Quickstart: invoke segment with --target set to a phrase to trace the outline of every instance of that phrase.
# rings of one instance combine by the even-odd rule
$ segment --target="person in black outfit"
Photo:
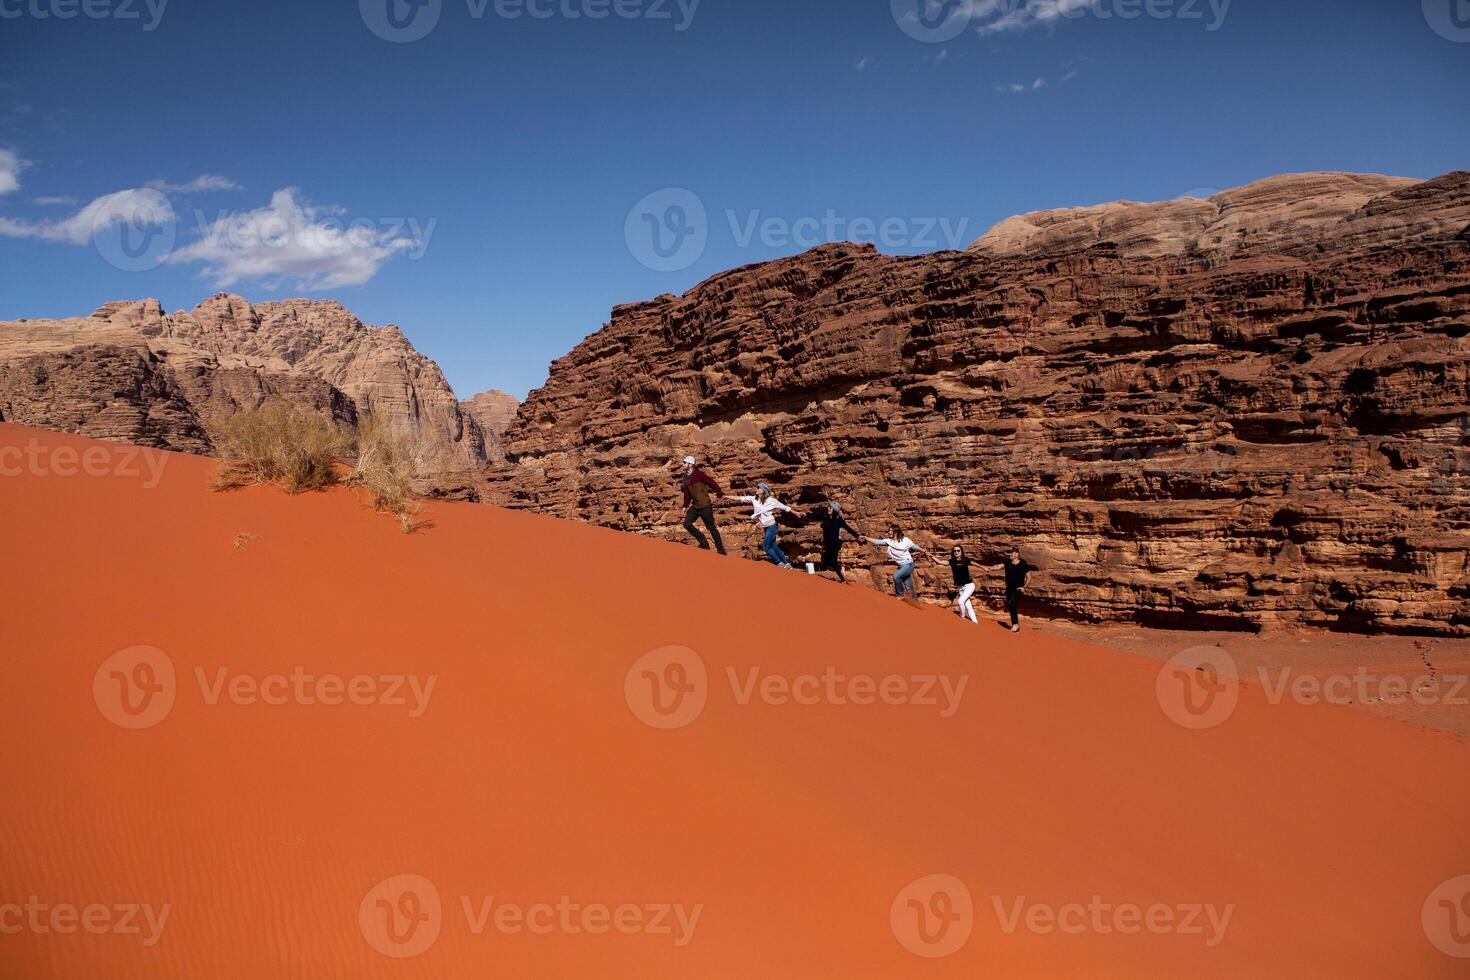
[[[823,545],[819,570],[834,572],[840,582],[845,583],[845,577],[841,562],[841,534],[844,529],[857,541],[863,541],[862,535],[850,526],[842,515],[840,503],[834,500],[828,502],[813,515],[819,520],[822,529]]]
[[[1024,589],[1028,574],[1039,569],[1022,559],[1018,549],[1013,547],[1003,565],[1005,575],[1006,595],[1006,608],[1009,613],[1011,624],[1010,628],[1012,632],[1019,632],[1018,606],[1024,594]]]

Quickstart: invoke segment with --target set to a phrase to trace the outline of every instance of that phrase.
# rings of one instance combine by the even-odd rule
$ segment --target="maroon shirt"
[[[708,487],[707,491],[694,490],[694,494],[704,498],[698,502],[697,506],[702,507],[710,505],[713,498],[721,496],[722,492],[717,483],[709,476],[697,468],[681,480],[681,488],[683,492],[684,506],[689,506],[694,499],[690,490],[697,485]]]

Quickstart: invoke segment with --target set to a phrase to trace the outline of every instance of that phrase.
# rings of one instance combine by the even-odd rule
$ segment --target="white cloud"
[[[204,174],[184,183],[173,183],[163,180],[150,181],[146,186],[164,193],[183,194],[240,189],[241,185],[226,176]]]
[[[0,194],[12,193],[20,187],[19,175],[21,171],[27,164],[12,151],[0,149]]]
[[[865,56],[858,60],[854,66],[854,70],[860,72],[865,71],[871,63],[871,57]]]
[[[1021,94],[1026,92],[1039,90],[1053,83],[1045,77],[1037,77],[1028,84],[1016,82],[995,87],[997,92],[1013,94]],[[1073,80],[1080,74],[1082,65],[1088,63],[1091,59],[1072,59],[1064,63],[1065,73],[1058,78],[1054,84],[1061,85]]]
[[[1070,16],[1091,6],[1097,0],[972,0],[970,14],[972,23],[978,23],[977,31],[982,35],[1023,30],[1037,26],[1054,26],[1059,19]]]
[[[202,275],[221,288],[246,280],[307,290],[326,290],[368,282],[393,255],[425,247],[436,221],[424,226],[412,219],[344,220],[341,210],[300,203],[296,189],[277,190],[266,207],[244,212],[223,212],[212,221],[196,210],[199,239],[176,249],[163,261],[173,265],[202,265]],[[34,220],[0,217],[0,236],[80,246],[92,242],[97,231],[125,223],[139,228],[178,224],[178,217],[164,192],[153,186],[119,191],[96,199],[65,218]]]
[[[163,224],[174,220],[174,213],[167,199],[158,191],[146,187],[120,191],[96,199],[69,217],[57,220],[32,221],[0,217],[0,235],[16,238],[32,238],[48,242],[81,245],[88,244],[97,230],[119,223],[130,223],[140,226]]]
[[[220,288],[245,280],[279,284],[291,283],[305,290],[325,290],[368,282],[388,259],[421,243],[373,221],[342,221],[337,210],[300,204],[296,190],[289,188],[276,191],[269,205],[253,211],[224,215],[204,226],[200,240],[176,250],[167,261],[172,264],[202,264],[202,274]]]
[[[78,202],[75,197],[68,195],[62,195],[58,196],[39,196],[33,199],[33,203],[40,206],[53,206],[74,205]]]

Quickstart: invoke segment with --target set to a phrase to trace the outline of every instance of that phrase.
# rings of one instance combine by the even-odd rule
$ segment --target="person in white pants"
[[[956,611],[958,615],[978,625],[978,620],[971,601],[976,588],[970,572],[971,562],[961,545],[955,545],[952,550],[949,563],[956,589]],[[939,564],[936,558],[934,563]]]

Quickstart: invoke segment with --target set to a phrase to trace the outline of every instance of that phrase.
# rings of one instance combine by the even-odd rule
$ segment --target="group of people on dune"
[[[709,550],[711,538],[715,548],[722,555],[727,553],[715,517],[715,506],[722,503],[741,503],[752,507],[751,520],[762,529],[762,550],[772,563],[784,569],[794,567],[780,548],[778,515],[795,511],[775,497],[767,483],[757,483],[753,496],[726,496],[714,479],[701,469],[695,456],[686,456],[682,462],[683,475],[680,481],[685,512],[683,525],[701,549]],[[911,540],[897,523],[890,524],[888,538],[867,538],[848,523],[837,500],[828,500],[810,516],[820,523],[823,543],[820,561],[809,566],[812,571],[832,571],[840,582],[846,582],[841,557],[844,530],[856,542],[885,548],[890,561],[896,566],[892,579],[898,598],[917,603],[917,590],[913,580],[916,555],[925,555],[938,566],[945,564]],[[978,623],[972,600],[976,589],[971,567],[989,571],[1004,571],[1006,602],[1012,632],[1019,631],[1019,609],[1027,577],[1036,567],[1025,561],[1014,546],[1000,565],[976,566],[958,543],[951,550],[948,564],[953,577],[956,614],[971,622]],[[708,540],[698,526],[701,521],[709,534]]]

